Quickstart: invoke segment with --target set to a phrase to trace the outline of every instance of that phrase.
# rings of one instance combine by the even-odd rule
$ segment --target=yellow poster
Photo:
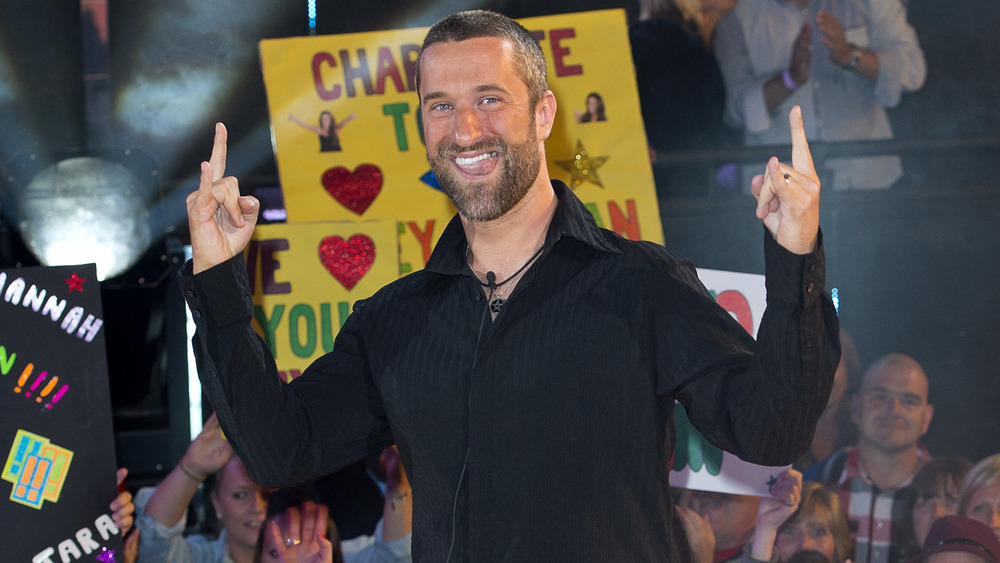
[[[395,221],[398,237],[400,275],[422,268],[454,210],[431,176],[421,135],[414,75],[418,50],[426,28],[267,40],[259,44],[277,162],[289,222],[383,220]],[[612,10],[523,19],[521,23],[535,35],[547,58],[549,82],[558,102],[556,124],[546,146],[550,176],[566,182],[589,207],[599,224],[632,239],[644,239],[662,243],[662,231],[636,89],[624,11]],[[588,105],[600,109],[598,119],[586,120]]]
[[[281,377],[286,380],[296,377],[315,359],[332,349],[333,341],[357,300],[371,296],[381,287],[398,278],[398,256],[396,223],[385,220],[369,221],[258,225],[245,254],[255,313],[254,328],[263,336],[274,355]]]

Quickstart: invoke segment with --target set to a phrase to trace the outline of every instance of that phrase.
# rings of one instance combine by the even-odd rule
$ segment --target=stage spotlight
[[[132,267],[146,251],[158,233],[151,233],[149,207],[156,197],[148,178],[142,179],[122,163],[94,156],[75,156],[62,159],[45,167],[31,178],[18,196],[18,224],[21,236],[32,253],[46,266],[96,262],[98,278],[102,280],[117,276]],[[124,151],[123,156],[130,156],[130,151]]]

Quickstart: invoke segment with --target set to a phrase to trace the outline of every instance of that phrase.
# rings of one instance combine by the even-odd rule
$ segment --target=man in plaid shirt
[[[920,364],[907,355],[895,353],[879,358],[864,374],[860,388],[852,403],[851,416],[859,431],[859,439],[856,445],[843,448],[808,469],[803,477],[807,481],[818,481],[836,490],[847,513],[849,528],[856,542],[854,563],[891,563],[899,560],[903,530],[909,524],[901,519],[912,478],[930,457],[926,449],[917,442],[926,432],[933,416],[933,406],[928,403],[928,379]]]

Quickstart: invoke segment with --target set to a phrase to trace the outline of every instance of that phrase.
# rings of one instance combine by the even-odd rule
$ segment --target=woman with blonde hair
[[[775,544],[779,561],[787,561],[796,553],[802,551],[816,551],[823,554],[833,563],[843,563],[853,552],[853,544],[848,530],[846,515],[836,494],[817,483],[804,483],[799,509],[779,528]]]
[[[807,555],[820,554],[832,563],[843,563],[853,552],[853,544],[848,530],[846,516],[837,494],[814,482],[802,483],[798,509],[782,522],[764,521],[759,517],[754,535],[754,544],[749,557],[742,561],[775,561],[784,562],[800,560]]]
[[[976,463],[966,476],[959,492],[958,514],[983,522],[1000,538],[1000,454],[995,454]]]

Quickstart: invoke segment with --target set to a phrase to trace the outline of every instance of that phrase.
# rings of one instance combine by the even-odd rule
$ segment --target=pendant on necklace
[[[507,300],[501,297],[497,297],[490,301],[490,310],[494,313],[499,313],[502,307]]]

